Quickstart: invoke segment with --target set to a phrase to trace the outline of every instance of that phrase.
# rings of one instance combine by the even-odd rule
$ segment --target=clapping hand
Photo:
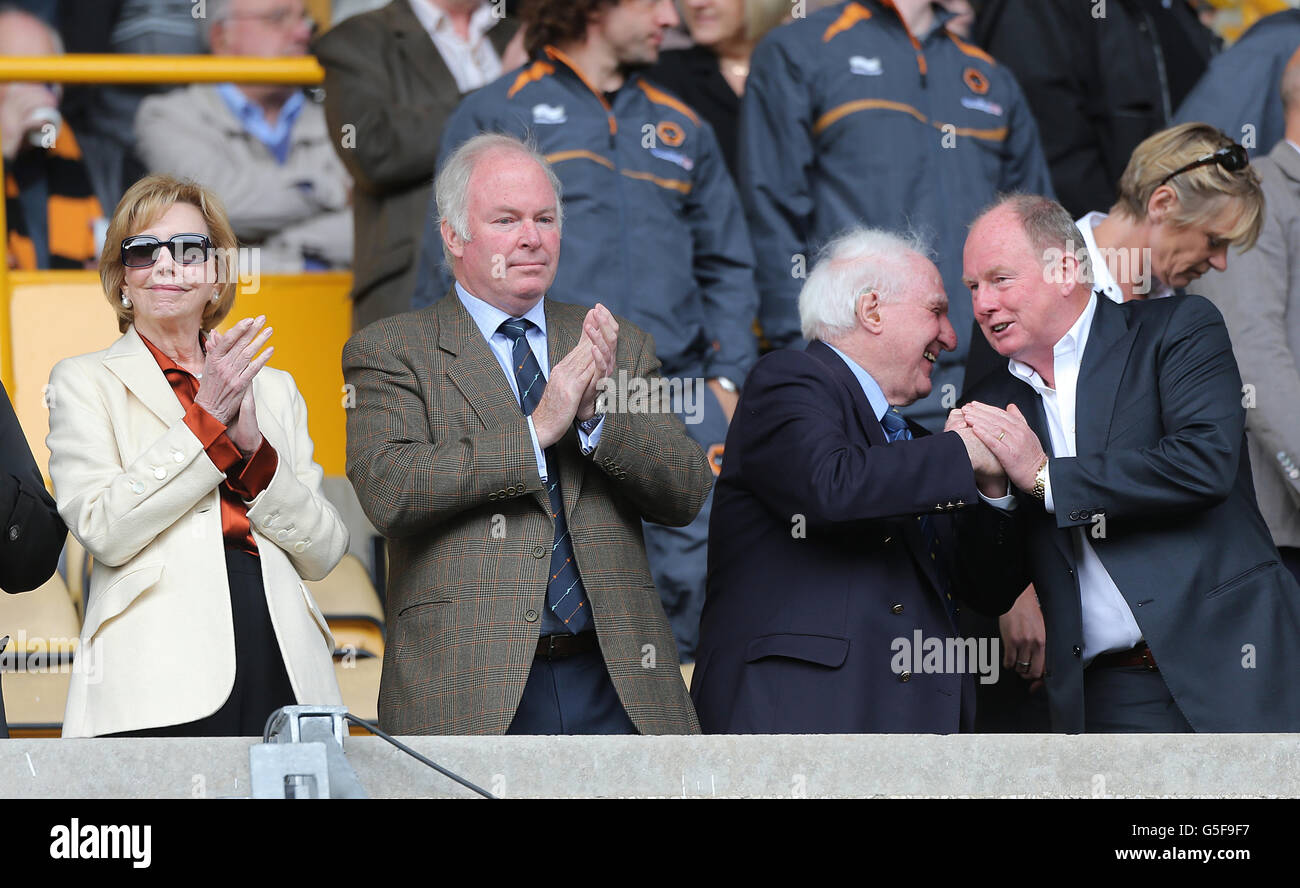
[[[207,337],[204,367],[195,402],[227,428],[227,434],[245,456],[251,455],[261,442],[261,434],[257,427],[252,385],[253,380],[275,351],[273,347],[262,350],[273,331],[269,326],[264,329],[265,315],[254,319],[245,317],[224,334],[212,330]],[[249,413],[243,415],[246,406]]]

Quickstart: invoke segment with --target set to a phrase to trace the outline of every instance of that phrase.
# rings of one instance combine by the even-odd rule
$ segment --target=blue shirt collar
[[[878,421],[881,419],[890,406],[881,388],[871,375],[855,361],[842,351],[829,343],[823,342],[843,360],[857,379],[873,410]]]
[[[485,339],[489,342],[497,331],[501,323],[513,316],[469,293],[457,280],[454,287],[458,297],[475,322]],[[536,325],[544,338],[546,334],[546,321],[544,305],[545,299],[540,299],[523,317]]]
[[[292,128],[304,106],[305,100],[301,91],[295,90],[282,107],[274,126],[269,125],[260,106],[248,99],[233,83],[222,83],[217,88],[219,94],[245,130],[264,144],[281,164],[286,163],[290,142]]]

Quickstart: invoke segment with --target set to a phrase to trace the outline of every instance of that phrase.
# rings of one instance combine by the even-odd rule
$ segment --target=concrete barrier
[[[400,739],[441,765],[501,797],[775,797],[1300,797],[1300,735],[1223,734],[1219,735],[847,735],[655,737],[417,737]],[[248,747],[261,741],[254,738],[0,740],[0,798],[226,798],[250,796]],[[469,797],[473,794],[376,737],[352,737],[345,754],[371,797]]]

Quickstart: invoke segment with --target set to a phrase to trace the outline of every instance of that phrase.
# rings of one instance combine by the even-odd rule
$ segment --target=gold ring
[[[1005,430],[1001,431],[1000,431],[998,436],[997,437],[997,441],[1002,441],[1005,434]]]

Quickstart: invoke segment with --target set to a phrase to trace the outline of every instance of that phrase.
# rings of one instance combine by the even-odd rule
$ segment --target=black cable
[[[496,799],[497,797],[446,769],[387,734],[377,726],[350,713],[345,713],[344,718],[381,738],[452,780],[462,785],[487,799]]]

